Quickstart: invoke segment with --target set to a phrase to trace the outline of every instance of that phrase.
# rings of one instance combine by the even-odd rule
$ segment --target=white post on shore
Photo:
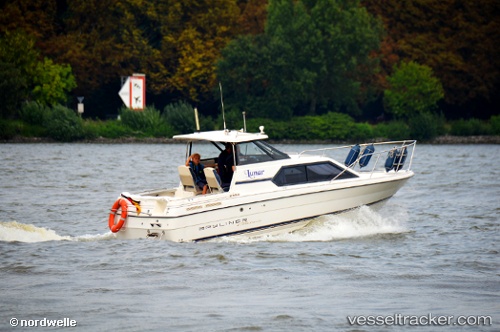
[[[194,108],[195,119],[196,127],[196,131],[198,131],[199,133],[200,129],[199,121],[197,108]]]
[[[81,96],[77,97],[77,98],[79,102],[77,105],[77,111],[79,116],[81,117],[84,112],[84,106],[83,102],[84,98],[83,96],[79,97]]]

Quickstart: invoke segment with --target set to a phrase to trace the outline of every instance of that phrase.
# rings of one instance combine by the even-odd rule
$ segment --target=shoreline
[[[180,142],[171,138],[149,138],[126,137],[114,139],[101,137],[91,140],[84,140],[68,142],[74,144],[176,144]],[[438,145],[461,144],[500,144],[500,136],[457,136],[445,135],[443,136],[439,136],[430,141],[418,142],[420,144],[433,144]],[[17,136],[13,138],[5,140],[0,140],[0,143],[6,144],[13,143],[19,144],[28,143],[65,143],[48,138],[40,137],[27,137]],[[283,140],[277,140],[269,139],[269,143],[278,144],[353,144],[353,142],[343,141],[307,140],[291,140],[287,139]],[[376,139],[373,141],[384,141],[384,139]],[[371,140],[365,140],[368,142]]]

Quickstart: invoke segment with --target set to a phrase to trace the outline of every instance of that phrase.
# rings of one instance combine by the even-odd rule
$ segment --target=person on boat
[[[206,193],[208,189],[207,181],[205,177],[203,169],[204,169],[204,165],[200,163],[200,161],[201,157],[199,153],[194,153],[188,158],[185,165],[190,167],[193,172],[195,176],[195,181],[197,186],[201,189],[202,189],[202,194],[206,194]]]
[[[226,143],[225,148],[220,154],[218,158],[218,167],[219,173],[221,180],[221,187],[228,188],[232,180],[234,169],[234,164],[233,147],[231,143]]]

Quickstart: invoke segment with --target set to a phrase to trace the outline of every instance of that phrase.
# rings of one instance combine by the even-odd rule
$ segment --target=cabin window
[[[272,180],[278,186],[284,186],[298,184],[318,182],[325,181],[329,181],[335,178],[338,179],[344,179],[358,177],[347,169],[344,173],[340,174],[344,169],[337,166],[329,162],[325,162],[321,163],[318,163],[303,165],[288,166],[282,167]]]
[[[306,167],[302,164],[301,166],[283,167],[276,175],[273,180],[274,183],[279,186],[294,184],[305,183],[307,182]]]

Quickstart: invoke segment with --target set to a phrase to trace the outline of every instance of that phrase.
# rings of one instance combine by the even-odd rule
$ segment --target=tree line
[[[103,119],[116,116],[121,105],[118,93],[122,76],[143,72],[147,78],[147,103],[160,109],[178,102],[186,102],[206,116],[216,117],[220,112],[219,81],[223,88],[225,105],[228,112],[246,112],[248,117],[285,121],[300,116],[321,116],[333,112],[349,115],[358,121],[402,120],[409,121],[415,117],[432,114],[450,119],[488,118],[498,113],[500,57],[498,51],[500,24],[496,18],[500,5],[496,0],[471,1],[467,0],[388,0],[376,1],[342,0],[95,0],[14,0],[0,5],[0,51],[1,117],[18,118],[23,102],[32,101],[49,106],[61,104],[75,110],[77,96],[85,96],[85,117]]]

